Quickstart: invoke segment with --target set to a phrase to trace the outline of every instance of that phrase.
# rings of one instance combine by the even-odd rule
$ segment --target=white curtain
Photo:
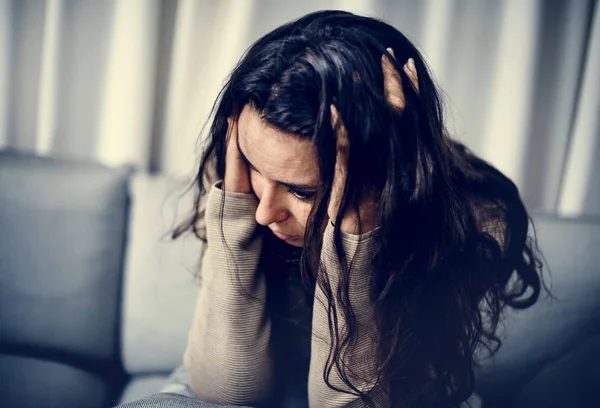
[[[530,209],[567,215],[600,214],[600,153],[600,8],[595,0],[320,0],[289,2],[273,0],[0,0],[0,147],[34,151],[39,154],[95,160],[110,165],[134,164],[139,168],[186,176],[192,173],[198,158],[197,138],[223,81],[245,49],[261,35],[289,20],[319,9],[343,9],[384,19],[408,35],[423,52],[446,96],[447,120],[453,134],[516,181]]]

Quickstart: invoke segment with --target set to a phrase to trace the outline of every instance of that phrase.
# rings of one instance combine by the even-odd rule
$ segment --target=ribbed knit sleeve
[[[360,235],[342,234],[342,244],[351,266],[350,272],[349,297],[357,322],[357,343],[355,348],[343,359],[352,384],[363,392],[367,392],[378,408],[387,406],[386,398],[381,388],[375,386],[376,378],[378,336],[374,316],[374,308],[371,302],[369,284],[372,271],[372,263],[376,248],[376,237],[378,232],[376,230]],[[362,407],[363,403],[357,396],[337,391],[328,387],[323,376],[332,341],[330,336],[328,312],[328,301],[324,291],[317,285],[313,310],[311,352],[309,375],[309,406],[315,408]],[[319,273],[327,273],[334,298],[340,283],[341,267],[335,250],[333,225],[329,223],[325,231],[321,259],[322,269]],[[345,385],[335,365],[328,380],[338,389],[350,391],[349,387]],[[346,327],[341,307],[336,299],[336,315],[343,334]]]
[[[209,192],[206,211],[207,247],[201,270],[202,278],[194,318],[184,359],[184,364],[189,376],[191,389],[200,400],[219,404],[248,405],[260,404],[269,398],[273,372],[272,364],[268,351],[270,332],[270,322],[267,318],[265,309],[266,293],[265,275],[257,270],[262,246],[262,238],[255,236],[257,199],[251,194],[224,192],[215,185]],[[223,219],[222,228],[220,221],[221,214]]]

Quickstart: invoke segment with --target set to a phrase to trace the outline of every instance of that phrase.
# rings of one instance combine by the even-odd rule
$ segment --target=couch
[[[171,371],[180,364],[192,316],[197,285],[195,279],[202,243],[190,236],[173,242],[167,234],[192,208],[186,182],[127,168],[110,168],[98,164],[5,151],[0,153],[0,407],[79,407],[102,408],[133,401],[159,391]],[[592,217],[566,219],[544,213],[534,216],[539,240],[550,271],[546,276],[554,297],[543,297],[536,306],[523,312],[508,312],[500,333],[504,342],[499,354],[486,360],[477,373],[477,391],[484,407],[586,407],[598,402],[594,393],[600,380],[600,219]]]

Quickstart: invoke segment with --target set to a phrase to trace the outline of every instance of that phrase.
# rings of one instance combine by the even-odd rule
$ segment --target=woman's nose
[[[272,187],[269,187],[264,190],[260,198],[259,204],[255,216],[256,220],[260,225],[267,226],[271,224],[284,221],[288,216],[288,211],[285,205],[285,199],[278,194]]]

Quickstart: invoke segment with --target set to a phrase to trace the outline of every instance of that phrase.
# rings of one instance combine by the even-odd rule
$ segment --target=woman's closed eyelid
[[[288,190],[292,195],[298,199],[302,200],[307,201],[312,199],[316,193],[314,192],[307,192],[296,190],[292,188],[288,188],[290,189]]]
[[[316,192],[310,191],[306,191],[295,189],[291,187],[284,185],[279,185],[280,188],[284,188],[288,191],[287,192],[294,196],[297,199],[302,200],[306,200],[306,201],[310,200],[315,196]],[[254,168],[250,166],[249,167],[250,171],[256,173],[259,177],[263,176]]]

